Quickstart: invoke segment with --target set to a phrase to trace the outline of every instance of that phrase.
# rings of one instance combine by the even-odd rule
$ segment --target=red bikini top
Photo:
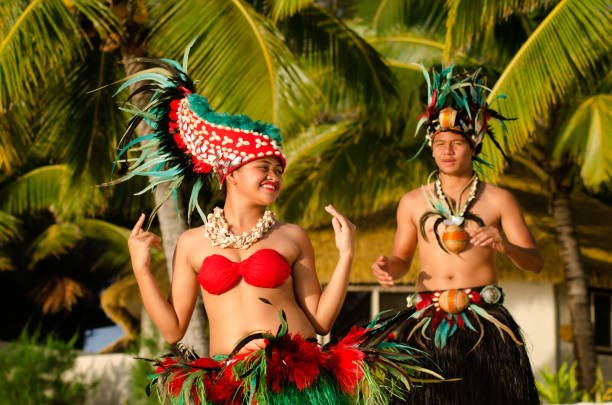
[[[202,263],[197,279],[203,288],[208,292],[215,295],[219,295],[231,289],[239,282],[241,277],[249,284],[257,287],[274,288],[282,285],[291,274],[291,267],[286,261],[283,256],[273,249],[262,249],[257,251],[241,262],[235,262],[219,254],[214,254],[206,257]]]

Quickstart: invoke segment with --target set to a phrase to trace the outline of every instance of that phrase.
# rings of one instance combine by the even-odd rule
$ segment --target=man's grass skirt
[[[417,294],[413,299],[412,315],[401,326],[398,340],[428,353],[433,361],[442,371],[444,377],[450,380],[437,384],[427,384],[418,390],[414,390],[404,401],[396,401],[397,404],[431,405],[436,404],[465,404],[532,405],[540,403],[531,368],[519,327],[503,304],[503,294],[498,287],[488,286],[499,291],[499,297],[494,304],[485,302],[480,295],[486,287],[467,290],[470,300],[466,309],[454,314],[438,309],[440,302],[436,300],[435,292]]]

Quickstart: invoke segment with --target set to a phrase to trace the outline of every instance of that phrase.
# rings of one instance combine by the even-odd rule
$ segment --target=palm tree
[[[578,164],[585,164],[580,177],[585,185],[593,187],[609,181],[610,156],[595,156],[595,151],[605,151],[609,136],[605,129],[588,135],[575,129],[589,117],[596,117],[592,128],[605,128],[605,99],[587,90],[586,106],[578,108],[579,118],[569,118],[568,109],[560,107],[581,83],[596,83],[608,72],[611,38],[605,27],[610,27],[610,10],[604,1],[563,0],[559,1],[439,2],[392,0],[381,2],[364,0],[357,2],[361,11],[361,29],[367,40],[381,52],[399,79],[404,105],[373,118],[349,111],[332,126],[309,131],[296,138],[288,145],[290,161],[298,161],[299,166],[288,173],[285,190],[278,205],[289,219],[320,225],[322,218],[313,214],[321,202],[332,201],[345,211],[365,215],[390,205],[421,176],[413,177],[404,173],[427,171],[427,162],[402,163],[416,151],[412,136],[415,116],[421,112],[417,83],[422,82],[411,63],[418,62],[430,65],[444,62],[462,65],[484,65],[489,77],[497,78],[489,99],[507,116],[519,118],[509,125],[505,148],[519,161],[541,162],[552,166],[548,172],[539,168],[539,176],[550,188],[554,204],[560,242],[564,248],[574,336],[575,355],[578,361],[581,387],[591,388],[595,380],[595,355],[587,305],[588,297],[584,272],[580,265],[578,245],[569,217],[569,188],[560,181],[567,180],[568,173],[578,173]],[[504,167],[502,157],[491,143],[485,143],[484,156],[497,167],[497,171],[485,169],[485,175],[494,181]],[[338,185],[351,177],[351,194]],[[539,159],[521,157],[524,150],[537,155]],[[508,101],[496,100],[501,94],[508,94]],[[559,132],[565,123],[573,132]],[[542,138],[540,124],[544,125],[547,135]],[[538,152],[538,144],[547,145],[546,149]],[[555,160],[549,160],[555,150]],[[499,134],[503,128],[494,128]]]
[[[571,192],[575,180],[582,180],[586,186],[595,189],[611,180],[612,162],[609,157],[593,154],[593,146],[604,152],[611,141],[609,132],[600,127],[609,123],[609,99],[597,96],[596,83],[609,72],[610,36],[605,29],[611,22],[611,13],[605,2],[588,2],[565,0],[558,3],[532,32],[506,67],[493,88],[489,101],[501,94],[519,94],[520,96],[501,104],[501,110],[510,116],[519,118],[509,126],[508,146],[510,150],[522,154],[516,159],[534,170],[550,195],[557,232],[565,265],[565,282],[567,287],[574,342],[574,355],[577,361],[580,387],[588,390],[595,384],[596,358],[590,314],[586,273],[582,263],[570,206]],[[570,101],[581,89],[594,98],[587,98],[580,107]],[[583,126],[579,131],[575,123],[587,124],[586,112],[593,114],[592,129],[586,133]],[[488,144],[484,152],[499,162],[501,157]],[[572,116],[571,109],[576,109],[576,115]],[[578,170],[582,163],[585,169]]]
[[[111,0],[36,1],[10,0],[0,5],[0,14],[5,22],[0,38],[0,98],[3,111],[10,111],[26,124],[29,117],[37,126],[26,126],[32,138],[43,138],[51,155],[66,162],[75,172],[73,184],[102,182],[110,169],[114,154],[113,148],[124,116],[115,109],[108,88],[89,95],[90,90],[115,82],[141,68],[140,56],[162,56],[177,59],[194,36],[200,38],[191,54],[190,73],[201,80],[199,89],[217,109],[248,114],[255,118],[273,122],[288,136],[313,123],[320,112],[316,101],[326,94],[330,103],[347,99],[354,105],[364,102],[375,110],[385,105],[394,88],[390,72],[374,50],[340,19],[312,1],[284,2],[267,2],[234,0],[147,2],[140,0]],[[166,203],[158,216],[170,273],[172,253],[179,235],[187,226],[175,214],[183,211],[179,198],[177,208]],[[341,87],[342,93],[322,92],[299,66],[307,59],[312,66],[358,85]],[[167,194],[161,190],[156,197],[158,205]],[[12,155],[8,153],[1,163],[9,165]],[[29,52],[26,43],[34,46],[36,52]],[[144,99],[135,99],[135,104],[142,106]],[[118,70],[119,62],[123,64],[124,72]],[[41,94],[46,102],[39,103]],[[204,318],[196,315],[192,320]]]
[[[120,228],[104,221],[86,217],[101,209],[99,190],[90,189],[74,197],[70,192],[71,173],[65,165],[48,165],[36,168],[22,175],[6,177],[0,181],[0,261],[4,272],[13,272],[13,276],[5,274],[11,280],[31,280],[25,291],[26,297],[19,297],[14,313],[21,313],[24,319],[28,316],[39,318],[37,314],[28,314],[29,300],[42,316],[41,321],[53,318],[62,319],[79,317],[74,313],[80,311],[96,295],[98,291],[106,286],[109,279],[129,269],[130,262],[126,247],[127,229],[122,239],[108,231]],[[60,324],[55,332],[69,337],[75,333],[74,329],[70,331],[62,330]],[[86,322],[78,327],[85,328],[94,326],[92,322]],[[10,326],[5,332],[10,336],[12,332]]]

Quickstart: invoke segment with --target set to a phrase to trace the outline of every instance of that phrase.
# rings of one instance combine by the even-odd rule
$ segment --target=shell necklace
[[[274,214],[270,211],[266,210],[262,218],[259,219],[255,227],[250,230],[239,235],[234,234],[229,230],[229,226],[224,216],[223,209],[217,207],[208,215],[205,227],[205,234],[213,246],[219,246],[223,248],[231,248],[248,249],[254,243],[261,239],[263,236],[276,222]]]
[[[469,205],[475,199],[478,183],[478,177],[475,173],[470,180],[462,189],[458,197],[457,201],[455,201],[446,196],[442,188],[440,177],[438,176],[434,184],[437,196],[447,210],[450,214],[450,217],[443,222],[446,225],[452,225],[461,226],[464,221],[464,215]],[[471,185],[469,194],[463,205],[460,205],[461,198],[465,190]]]

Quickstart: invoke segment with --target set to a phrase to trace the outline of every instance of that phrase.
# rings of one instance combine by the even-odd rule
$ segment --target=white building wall
[[[528,352],[536,378],[539,374],[539,371],[544,369],[544,365],[548,365],[549,370],[557,370],[557,354],[558,340],[557,336],[558,324],[555,301],[555,292],[553,284],[549,282],[504,281],[500,283],[505,293],[505,305],[522,329]]]
[[[130,397],[131,381],[131,376],[132,368],[136,362],[141,360],[136,360],[133,355],[121,354],[93,354],[89,355],[79,355],[76,360],[73,368],[63,376],[67,379],[77,377],[80,381],[91,382],[98,382],[96,389],[89,393],[84,405],[119,405],[126,404]]]

